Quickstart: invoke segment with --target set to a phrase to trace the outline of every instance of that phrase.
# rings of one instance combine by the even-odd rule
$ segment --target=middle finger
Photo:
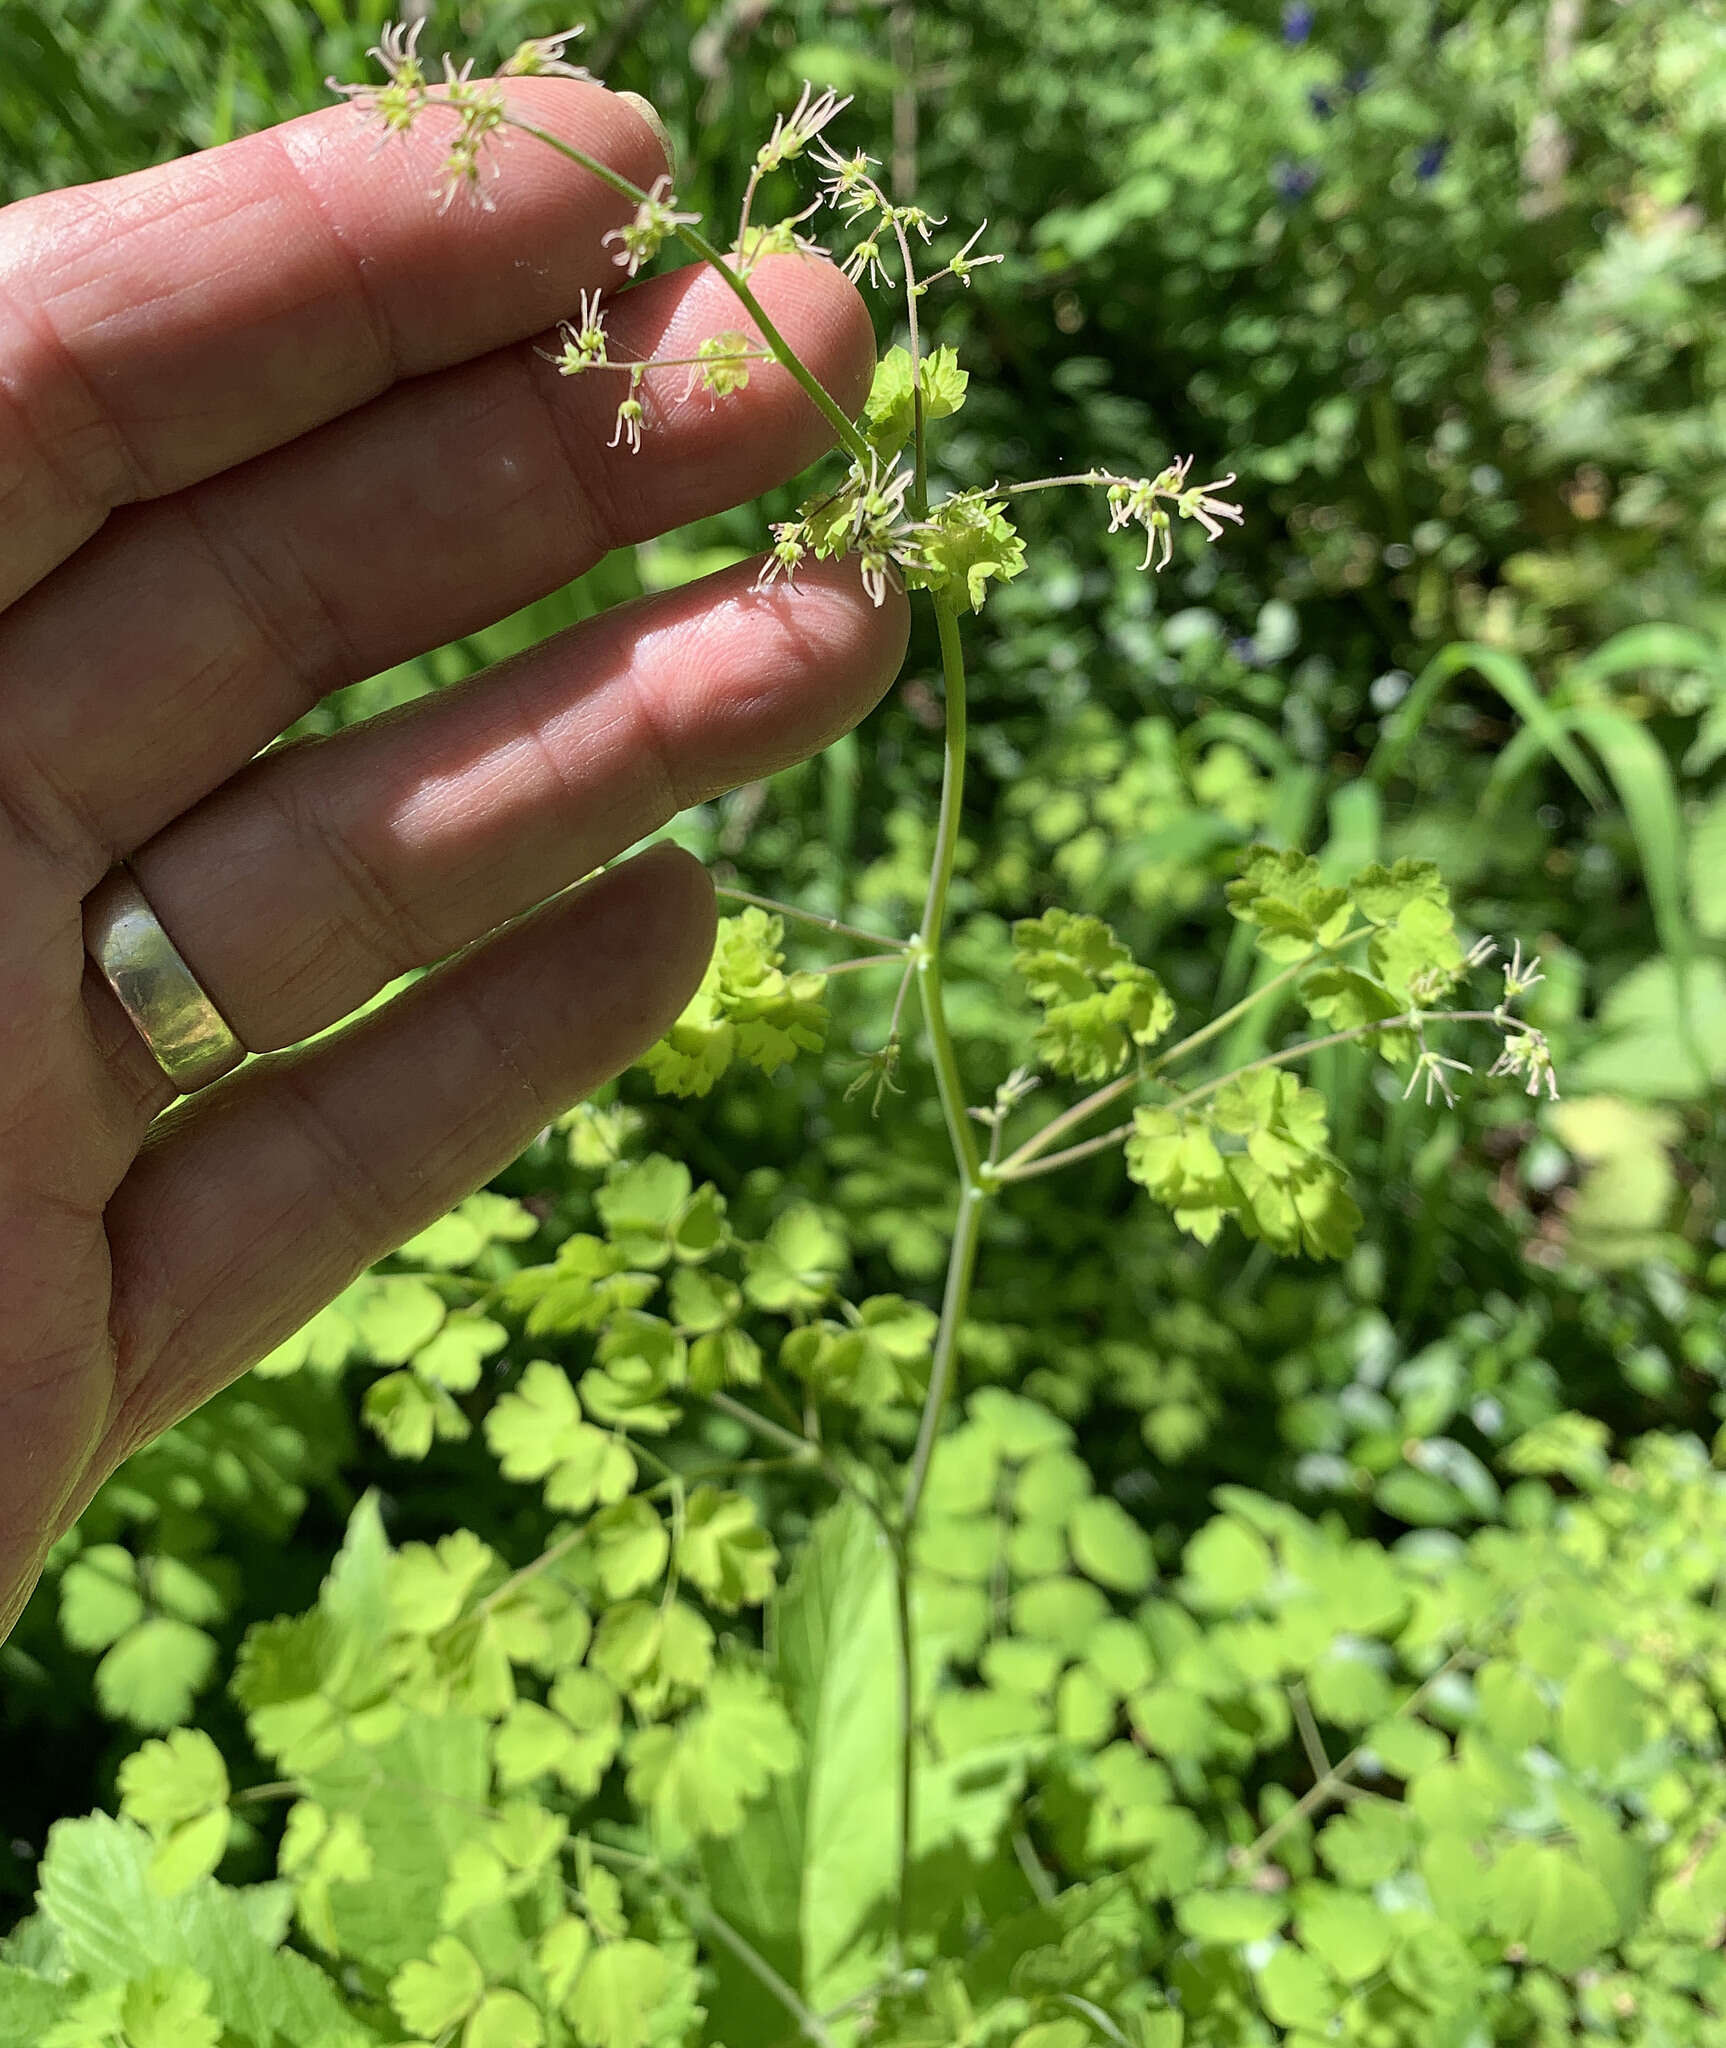
[[[832,438],[813,406],[777,364],[755,365],[747,389],[713,407],[676,368],[649,377],[649,436],[642,455],[607,448],[624,376],[603,370],[565,381],[525,346],[401,386],[337,423],[171,498],[123,513],[0,621],[0,725],[9,735],[0,799],[53,854],[80,895],[100,874],[225,780],[328,691],[479,628],[555,588],[611,549],[757,495],[812,461]],[[847,411],[861,403],[873,361],[869,321],[853,288],[827,263],[784,257],[762,265],[754,282],[789,341]],[[611,323],[614,356],[687,356],[707,334],[744,324],[722,279],[689,269],[619,295]]]

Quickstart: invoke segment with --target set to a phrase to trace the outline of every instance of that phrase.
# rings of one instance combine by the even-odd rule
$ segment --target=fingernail
[[[634,108],[650,126],[662,146],[668,167],[674,179],[676,174],[676,151],[670,132],[658,111],[644,96],[630,91],[619,91],[616,96]]]

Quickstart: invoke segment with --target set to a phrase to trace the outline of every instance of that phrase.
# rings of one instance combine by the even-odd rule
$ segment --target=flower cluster
[[[727,397],[748,387],[751,363],[772,359],[768,353],[752,345],[748,336],[740,331],[731,330],[705,338],[699,345],[685,395],[689,395],[698,385],[713,398]]]
[[[904,505],[914,481],[913,472],[896,459],[871,451],[867,464],[855,461],[839,489],[802,507],[798,519],[773,525],[774,545],[755,585],[763,590],[783,575],[790,582],[806,558],[831,559],[855,552],[860,562],[865,587],[876,606],[883,604],[890,584],[903,588],[903,570],[919,564],[918,529]]]
[[[562,376],[575,376],[593,368],[608,367],[608,341],[598,292],[584,291],[581,295],[578,320],[561,322],[558,331],[565,345],[559,354],[549,358]]]
[[[388,82],[382,86],[343,83],[333,78],[325,80],[329,89],[378,119],[387,134],[407,134],[429,95],[429,84],[416,49],[424,27],[423,17],[412,24],[392,23],[383,28],[379,44],[367,50],[384,71]]]
[[[594,75],[584,68],[565,62],[563,53],[566,45],[586,31],[579,25],[557,34],[524,40],[501,68],[500,76],[532,77],[557,76],[591,83]]]
[[[1171,511],[1181,518],[1198,521],[1211,541],[1221,537],[1223,519],[1239,524],[1243,518],[1242,506],[1213,495],[1236,481],[1233,472],[1204,485],[1189,485],[1186,480],[1194,459],[1188,455],[1165,467],[1156,477],[1135,479],[1108,476],[1111,533],[1135,523],[1148,535],[1143,568],[1161,570],[1172,560]]]
[[[801,96],[791,114],[777,118],[771,137],[757,153],[754,169],[757,176],[776,170],[802,154],[838,114],[851,104],[850,97],[840,99],[830,88],[813,98],[813,86],[805,82]]]
[[[677,211],[670,176],[662,173],[636,210],[633,220],[603,236],[604,245],[617,244],[614,260],[632,279],[646,263],[650,262],[679,227],[698,225],[702,215]]]

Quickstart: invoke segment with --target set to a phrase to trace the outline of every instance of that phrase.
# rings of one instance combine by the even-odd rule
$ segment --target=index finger
[[[571,309],[578,291],[620,277],[600,237],[630,215],[630,204],[590,173],[525,135],[496,134],[495,212],[461,202],[440,213],[435,187],[456,117],[433,104],[408,132],[380,148],[376,126],[350,106],[327,109],[208,152],[117,179],[27,199],[0,212],[0,606],[9,603],[83,543],[115,505],[171,492],[288,441],[408,378],[535,335]],[[639,110],[596,84],[545,78],[507,82],[510,105],[645,188],[666,166],[660,142]]]

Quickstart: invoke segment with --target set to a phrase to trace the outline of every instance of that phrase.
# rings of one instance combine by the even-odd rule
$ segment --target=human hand
[[[674,371],[648,381],[657,430],[640,456],[607,449],[616,394],[551,374],[530,343],[615,271],[600,238],[631,211],[587,172],[512,137],[495,213],[436,208],[437,137],[415,133],[377,153],[372,132],[339,108],[138,176],[25,201],[0,214],[0,829],[0,1635],[18,1615],[50,1543],[127,1453],[226,1384],[362,1270],[495,1172],[553,1115],[626,1064],[675,1018],[711,948],[712,892],[687,856],[661,849],[510,924],[689,805],[811,752],[856,722],[895,672],[905,639],[903,599],[874,608],[846,563],[756,595],[749,566],[614,611],[434,699],[334,738],[254,756],[328,691],[480,627],[567,581],[609,550],[751,497],[815,459],[831,437],[810,402],[773,364],[716,410]],[[176,1092],[83,948],[82,903],[120,860],[254,1062],[163,1115]],[[761,263],[752,281],[783,332],[849,413],[866,394],[873,344],[861,300],[829,265],[793,256]],[[646,120],[597,85],[516,81],[512,102],[645,187],[665,165]],[[612,330],[639,354],[679,355],[738,314],[721,280],[700,268],[654,279],[617,297]],[[404,971],[471,948],[359,1023],[295,1052]]]

